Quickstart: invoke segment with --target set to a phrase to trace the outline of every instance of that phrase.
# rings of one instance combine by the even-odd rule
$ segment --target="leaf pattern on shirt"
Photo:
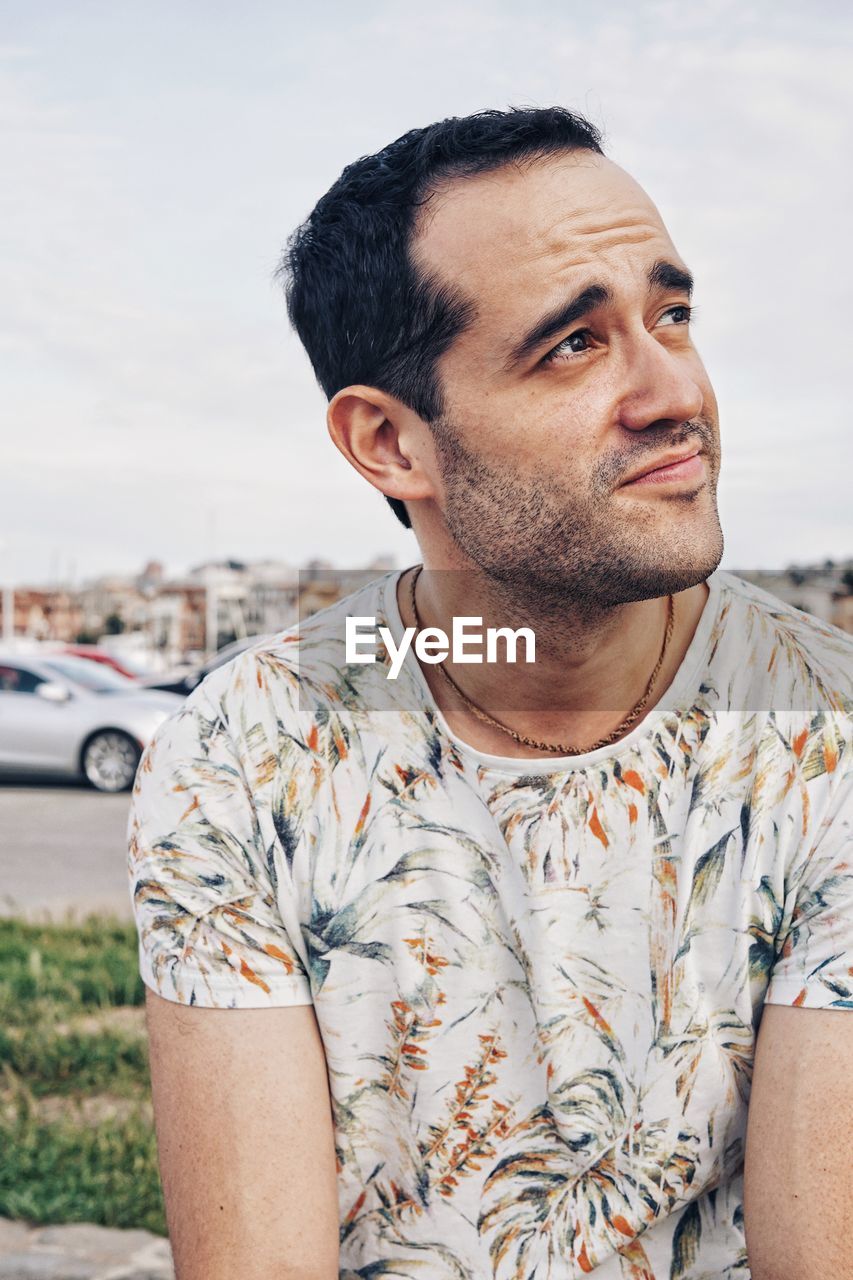
[[[492,765],[449,737],[410,667],[390,694],[381,669],[341,661],[344,613],[383,615],[393,574],[283,635],[212,673],[157,733],[140,761],[128,826],[128,853],[144,978],[167,999],[214,1007],[257,1008],[313,1002],[327,1060],[340,1196],[341,1276],[449,1280],[564,1280],[593,1273],[602,1280],[747,1280],[742,1201],[743,1152],[756,1030],[765,996],[790,1005],[853,1009],[851,640],[727,575],[720,576],[689,699],[664,708],[625,741],[567,767],[545,760]]]

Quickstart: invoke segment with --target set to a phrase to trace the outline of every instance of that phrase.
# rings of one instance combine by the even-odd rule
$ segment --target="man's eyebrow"
[[[649,290],[672,290],[681,291],[691,298],[694,288],[694,279],[690,272],[683,268],[664,260],[657,260],[648,273]]]
[[[537,323],[510,352],[503,366],[505,372],[510,372],[545,342],[594,309],[612,300],[612,293],[605,285],[595,283],[588,286],[576,295],[553,310],[541,319]]]
[[[612,301],[612,292],[606,285],[593,283],[541,319],[511,351],[503,366],[505,372],[510,372],[547,341],[596,308]],[[657,260],[648,271],[649,290],[679,290],[692,297],[694,281],[689,271],[665,260]]]

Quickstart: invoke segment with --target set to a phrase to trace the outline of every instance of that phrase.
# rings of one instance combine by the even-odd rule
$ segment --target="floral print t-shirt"
[[[578,757],[527,760],[485,755],[453,736],[411,652],[393,683],[382,664],[346,664],[344,616],[373,616],[401,637],[395,570],[211,673],[158,730],[139,764],[128,827],[129,863],[144,982],[168,1000],[208,1007],[253,1008],[313,1003],[326,1054],[336,1135],[342,1278],[456,1280],[558,1280],[594,1273],[597,1280],[742,1280],[749,1276],[742,1207],[744,1140],[756,1033],[765,1003],[853,1010],[853,753],[850,637],[722,571],[712,574],[704,612],[676,678],[657,705],[621,741]]]

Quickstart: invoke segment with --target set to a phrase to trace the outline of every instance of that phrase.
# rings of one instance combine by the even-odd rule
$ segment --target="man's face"
[[[713,390],[690,335],[687,272],[653,204],[638,185],[611,161],[583,151],[448,183],[432,199],[412,249],[418,262],[474,299],[478,316],[438,363],[446,414],[431,427],[436,442],[442,516],[452,538],[468,559],[518,591],[556,600],[567,592],[581,599],[614,604],[666,594],[702,582],[719,562],[723,548],[715,497],[719,465],[718,414]],[[639,472],[699,452],[676,470],[634,481]]]

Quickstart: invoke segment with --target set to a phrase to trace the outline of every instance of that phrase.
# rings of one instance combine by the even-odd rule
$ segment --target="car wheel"
[[[88,740],[82,754],[82,766],[85,777],[96,790],[107,792],[122,792],[132,787],[142,750],[128,734],[118,730],[108,729],[99,731]]]

